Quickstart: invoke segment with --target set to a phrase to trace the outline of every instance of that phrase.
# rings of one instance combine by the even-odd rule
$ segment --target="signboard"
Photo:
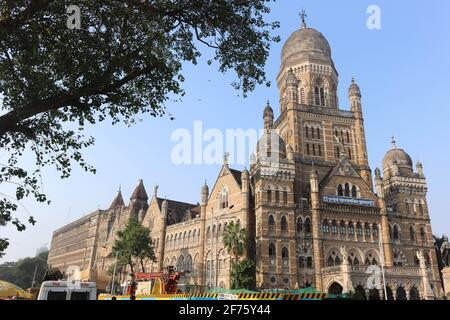
[[[339,204],[349,205],[370,206],[375,206],[375,202],[374,200],[355,198],[328,195],[327,196],[323,196],[323,201],[328,203]]]

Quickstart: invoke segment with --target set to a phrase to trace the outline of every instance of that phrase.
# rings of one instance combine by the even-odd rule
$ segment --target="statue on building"
[[[342,258],[343,263],[346,263],[348,260],[348,258],[346,246],[342,245],[340,248],[340,251]]]
[[[443,241],[440,248],[442,260],[442,263],[444,267],[450,267],[450,244],[447,236],[443,236]]]

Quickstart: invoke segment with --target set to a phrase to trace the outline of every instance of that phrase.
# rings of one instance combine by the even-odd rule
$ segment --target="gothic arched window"
[[[317,87],[314,88],[315,98],[315,103],[316,105],[320,105],[320,97],[319,88]]]
[[[228,191],[226,187],[223,187],[221,191],[219,196],[220,198],[220,209],[224,209],[229,207],[228,202]]]
[[[301,217],[298,217],[296,224],[296,229],[297,233],[301,233],[303,230],[303,222]]]
[[[350,186],[347,182],[345,185],[344,195],[347,197],[351,196],[350,195]]]
[[[285,216],[282,216],[281,221],[281,232],[282,234],[286,234],[288,231],[288,227],[287,220]]]
[[[331,227],[331,231],[333,234],[337,234],[338,230],[336,221],[334,220],[333,219]]]
[[[298,263],[298,267],[300,268],[304,268],[305,266],[305,257],[303,256],[299,256]]]
[[[337,266],[341,264],[340,258],[337,256],[335,258],[335,265]]]
[[[409,229],[410,233],[410,239],[411,241],[415,241],[415,234],[414,227],[412,226],[410,226],[410,231]]]
[[[268,224],[269,228],[269,232],[272,233],[275,231],[275,221],[273,215],[269,215]]]
[[[358,221],[357,226],[357,234],[358,236],[362,236],[363,234],[363,230],[361,225]]]
[[[340,224],[339,229],[339,233],[342,235],[344,235],[346,232],[345,222],[343,221],[341,221]]]
[[[424,228],[422,227],[421,226],[420,231],[421,240],[424,241],[426,240]]]
[[[344,195],[343,188],[341,184],[340,183],[337,187],[337,194],[338,196],[342,196]]]
[[[356,186],[352,186],[351,191],[351,195],[353,198],[357,198],[357,190]]]
[[[288,265],[289,253],[288,249],[285,247],[283,247],[282,250],[282,257],[283,265],[286,266]]]
[[[327,266],[329,267],[334,266],[334,260],[332,256],[329,256],[327,260]]]
[[[323,106],[325,106],[325,92],[323,87],[321,88],[320,89],[320,104]]]
[[[307,257],[307,268],[312,268],[313,260],[312,262],[312,257],[308,256],[310,257]]]
[[[370,233],[371,233],[370,227],[368,223],[366,223],[365,226],[365,235],[369,237],[370,237]]]
[[[348,231],[349,235],[354,235],[354,226],[352,222],[349,222],[348,225]]]
[[[321,138],[320,133],[320,128],[316,128],[317,135],[317,139],[320,139]]]
[[[309,217],[306,217],[304,225],[305,229],[305,233],[307,234],[311,233],[311,222]]]
[[[393,230],[393,237],[394,241],[397,240],[401,240],[398,238],[400,238],[399,234],[399,230],[397,225],[394,225]]]
[[[275,245],[272,243],[270,243],[269,248],[269,255],[270,263],[271,265],[275,265],[275,261],[276,251]]]
[[[324,233],[329,233],[329,225],[327,220],[324,220],[323,223],[322,228]]]
[[[378,226],[375,224],[373,224],[372,227],[372,233],[374,236],[375,237],[379,236],[378,235]]]

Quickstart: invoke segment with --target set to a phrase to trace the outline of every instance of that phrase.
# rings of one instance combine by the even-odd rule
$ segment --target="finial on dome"
[[[301,28],[305,28],[307,27],[306,25],[306,21],[307,15],[304,9],[302,9],[302,11],[300,13],[300,17],[302,22],[301,27]]]
[[[393,149],[397,149],[396,140],[395,141],[395,136],[392,136],[391,140],[392,148]]]
[[[356,78],[352,77],[351,82],[353,85],[355,83],[355,79]]]

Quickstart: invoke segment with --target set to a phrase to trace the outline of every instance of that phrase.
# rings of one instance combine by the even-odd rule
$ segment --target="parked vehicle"
[[[95,282],[81,282],[69,283],[64,280],[60,280],[56,281],[44,281],[41,286],[37,299],[38,300],[97,300],[97,290]]]

